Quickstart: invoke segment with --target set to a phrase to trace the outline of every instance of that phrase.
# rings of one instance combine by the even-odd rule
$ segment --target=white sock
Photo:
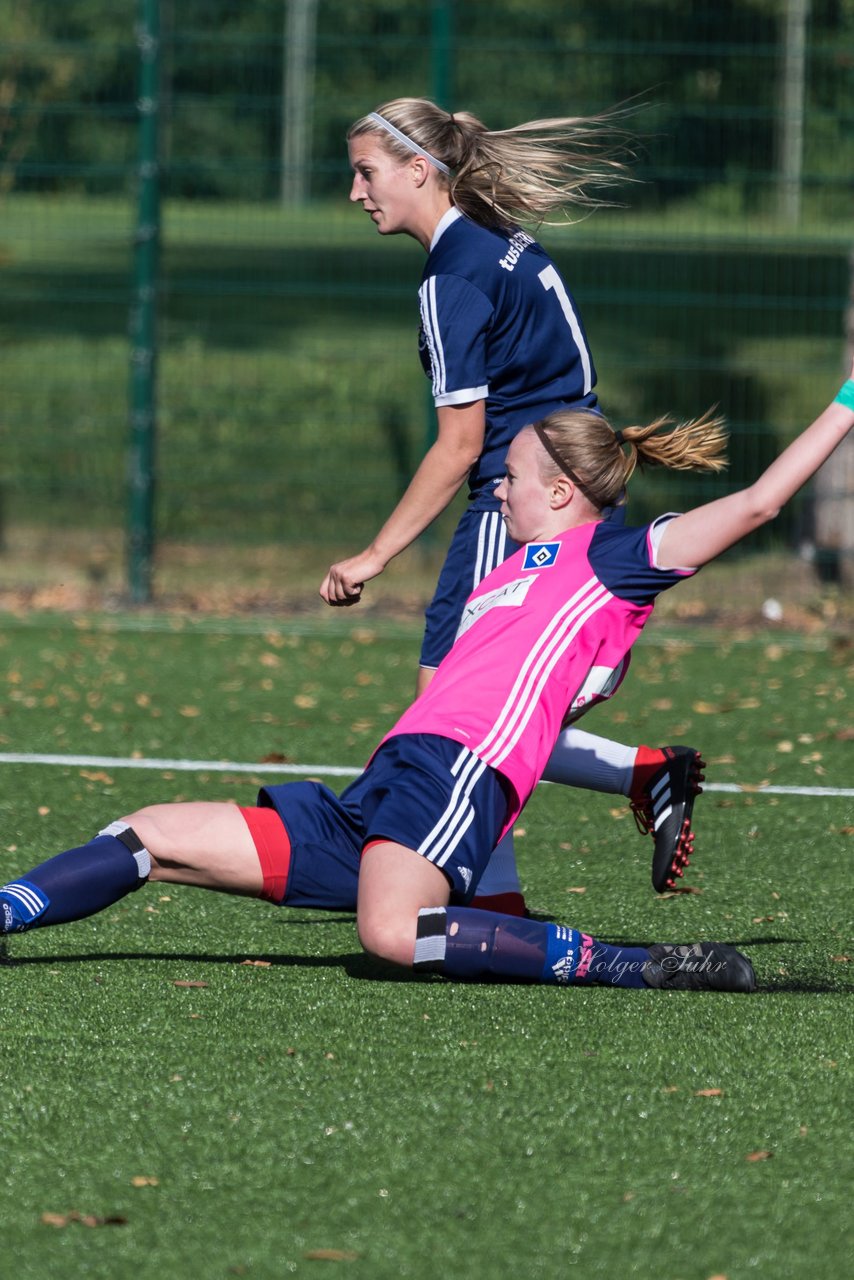
[[[561,731],[542,776],[547,781],[605,793],[629,795],[637,747],[623,745],[576,728],[571,727]]]
[[[482,896],[509,893],[522,893],[518,876],[512,832],[508,832],[495,848],[477,886],[477,895]]]

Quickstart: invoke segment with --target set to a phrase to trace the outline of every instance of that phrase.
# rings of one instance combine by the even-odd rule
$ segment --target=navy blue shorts
[[[508,803],[502,777],[458,743],[439,736],[407,734],[394,737],[380,747],[362,775],[339,796],[319,782],[301,782],[263,787],[258,796],[258,807],[275,809],[285,830],[288,859],[286,867],[279,859],[279,881],[274,880],[275,867],[264,881],[281,886],[275,895],[265,894],[282,905],[347,911],[355,908],[360,856],[365,845],[384,839],[417,851],[441,869],[451,885],[452,900],[461,904],[470,900],[505,823]]]
[[[467,598],[483,578],[518,549],[519,545],[507,536],[498,501],[481,497],[463,513],[452,538],[438,581],[434,596],[426,611],[426,622],[420,661],[421,667],[436,668],[453,645]]]

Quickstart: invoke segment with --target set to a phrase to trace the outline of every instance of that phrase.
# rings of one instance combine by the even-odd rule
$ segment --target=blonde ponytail
[[[630,144],[621,123],[627,112],[619,109],[587,117],[557,117],[527,122],[505,130],[491,131],[471,112],[450,113],[423,97],[394,99],[352,124],[347,139],[374,131],[390,153],[403,162],[416,150],[439,162],[440,180],[447,182],[453,203],[471,219],[483,225],[511,226],[521,221],[537,225],[565,221],[570,210],[587,210],[611,203],[595,193],[629,177]],[[416,146],[411,148],[384,128],[377,115]]]
[[[620,503],[627,483],[637,466],[661,466],[671,470],[695,470],[717,472],[725,468],[727,435],[724,419],[710,411],[695,419],[677,423],[671,416],[662,416],[646,426],[629,426],[616,433],[603,415],[591,410],[565,410],[554,412],[532,426],[544,448],[540,469],[544,479],[564,471],[598,510]]]

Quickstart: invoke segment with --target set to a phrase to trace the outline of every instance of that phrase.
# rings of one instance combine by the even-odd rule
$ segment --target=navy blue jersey
[[[473,493],[504,475],[506,451],[515,434],[524,426],[563,406],[592,407],[598,403],[594,389],[596,374],[576,307],[563,279],[542,247],[522,230],[491,229],[480,226],[453,209],[440,221],[426,264],[419,293],[421,312],[420,354],[426,372],[431,376],[436,407],[486,400],[486,435],[483,451],[468,480]]]

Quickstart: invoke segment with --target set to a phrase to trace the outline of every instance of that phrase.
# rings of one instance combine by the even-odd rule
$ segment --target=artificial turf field
[[[751,997],[448,983],[394,974],[360,955],[353,917],[294,911],[182,888],[148,887],[92,920],[11,939],[0,973],[3,995],[0,1110],[3,1260],[17,1280],[86,1276],[105,1280],[344,1274],[367,1277],[639,1276],[664,1280],[839,1279],[851,1265],[851,853],[854,828],[851,714],[852,647],[831,639],[657,630],[639,642],[632,673],[610,707],[597,710],[584,727],[631,742],[687,741],[704,749],[710,785],[740,784],[750,790],[709,790],[696,807],[697,853],[684,883],[693,891],[659,899],[649,885],[650,840],[638,836],[622,799],[543,786],[520,821],[517,852],[531,910],[617,942],[726,938],[752,956],[761,989]],[[329,624],[241,621],[182,624],[166,619],[7,619],[0,633],[0,668],[8,691],[0,709],[0,879],[7,880],[145,802],[193,797],[248,802],[279,763],[357,767],[411,695],[417,631],[336,617]],[[8,763],[13,753],[87,757],[81,764]],[[176,761],[174,767],[120,768],[104,759]],[[258,765],[246,771],[191,764],[215,760]],[[773,794],[768,785],[811,789],[809,794]]]

